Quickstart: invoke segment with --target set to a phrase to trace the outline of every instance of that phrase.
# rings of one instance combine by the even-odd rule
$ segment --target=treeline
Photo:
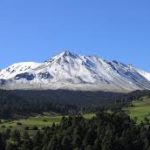
[[[37,130],[37,132],[32,136],[29,135],[28,131],[24,131],[23,134],[16,130],[12,130],[8,129],[5,131],[1,132],[0,137],[0,149],[3,150],[150,150],[150,125],[142,123],[138,126],[135,121],[131,119],[128,115],[122,112],[113,113],[109,113],[99,112],[93,119],[87,120],[80,115],[76,116],[71,116],[67,118],[64,117],[59,125],[54,124],[50,127],[46,127],[41,130]]]
[[[50,101],[42,99],[26,99],[22,97],[18,96],[7,91],[2,91],[1,89],[0,94],[0,118],[7,119],[12,119],[16,117],[30,116],[31,115],[34,113],[35,114],[40,114],[44,112],[56,112],[64,115],[73,112],[77,111],[77,107],[74,105],[67,104],[63,105],[58,103],[53,103]]]
[[[101,93],[103,92],[98,93],[94,93],[88,92],[89,93],[67,91],[41,91],[39,96],[37,96],[38,93],[34,91],[8,91],[0,90],[0,118],[8,119],[20,117],[18,116],[29,116],[33,114],[40,114],[44,112],[53,112],[58,113],[63,115],[68,114],[75,114],[91,112],[96,112],[100,110],[104,110],[110,109],[113,111],[120,111],[124,106],[128,106],[132,100],[138,99],[143,96],[148,95],[150,95],[150,91],[137,91],[127,94],[116,94],[115,96],[114,92],[112,97],[111,98],[111,93]],[[82,103],[76,104],[72,103],[71,104],[72,100],[71,94],[73,94],[73,96],[77,95],[76,97],[76,101],[85,101],[85,102],[81,104]],[[61,102],[54,100],[58,98],[60,101],[61,99],[61,93],[63,98]],[[70,103],[65,102],[65,96],[68,101],[70,100]],[[97,100],[98,101],[94,101],[95,96]],[[68,92],[70,93],[69,95],[68,97]],[[87,97],[88,101],[86,102]],[[56,93],[58,92],[58,96]],[[89,102],[90,99],[90,104]]]

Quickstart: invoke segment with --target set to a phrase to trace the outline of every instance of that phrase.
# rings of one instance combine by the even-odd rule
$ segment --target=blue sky
[[[42,0],[1,0],[0,3],[0,68],[3,68],[13,63],[21,61],[35,61],[40,62],[66,49],[78,53],[89,55],[91,54],[100,56],[106,59],[115,59],[125,63],[129,63],[146,70],[150,72],[150,8],[150,0]]]

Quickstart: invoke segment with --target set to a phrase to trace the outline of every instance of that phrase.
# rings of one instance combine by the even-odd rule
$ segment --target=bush
[[[48,122],[48,120],[47,119],[43,119],[44,122]]]
[[[0,126],[3,128],[6,128],[6,126],[4,125]]]
[[[15,123],[20,126],[23,124],[19,122]]]
[[[23,129],[25,130],[29,130],[29,127],[27,126]]]
[[[38,128],[39,127],[35,126],[31,129],[34,130],[38,130]]]

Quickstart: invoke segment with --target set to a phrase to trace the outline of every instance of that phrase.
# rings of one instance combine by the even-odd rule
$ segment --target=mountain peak
[[[79,56],[78,55],[68,50],[66,50],[64,51],[57,56],[67,57],[66,56],[75,58]]]
[[[8,86],[13,88],[14,86],[18,88],[39,88],[38,84],[42,84],[44,89],[54,88],[58,88],[62,89],[66,88],[71,89],[87,89],[87,85],[91,89],[106,90],[106,89],[114,91],[115,90],[126,90],[130,91],[140,89],[150,89],[150,73],[145,72],[117,61],[108,61],[100,58],[96,56],[89,56],[79,55],[72,52],[68,50],[65,50],[47,61],[43,63],[29,63],[31,62],[19,63],[20,64],[10,66],[0,71],[0,80],[6,79],[4,80],[8,81],[3,85],[4,88]],[[1,87],[1,82],[0,85]]]
[[[56,60],[62,58],[70,57],[74,59],[80,56],[68,50],[64,50],[66,51],[62,51],[62,52],[47,60],[44,62],[50,62],[54,60]]]
[[[66,50],[61,53],[64,55],[68,55],[72,54],[72,52],[68,50]]]

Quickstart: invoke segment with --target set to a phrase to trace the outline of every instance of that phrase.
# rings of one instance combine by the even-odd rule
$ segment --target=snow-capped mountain
[[[1,88],[10,89],[59,89],[94,90],[117,91],[130,91],[135,90],[150,89],[150,73],[145,72],[130,65],[126,65],[122,63],[115,61],[108,61],[95,56],[84,56],[75,54],[68,51],[65,51],[54,57],[42,63],[27,62],[17,63],[10,66],[0,71],[0,82]]]

